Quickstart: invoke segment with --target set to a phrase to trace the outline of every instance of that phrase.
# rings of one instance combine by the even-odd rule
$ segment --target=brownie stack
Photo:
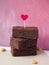
[[[35,55],[37,54],[37,49],[36,51],[37,47],[37,43],[38,35],[38,31],[37,27],[27,27],[23,28],[25,27],[14,26],[12,29],[12,36],[10,40],[11,50],[12,55],[15,56],[22,56]]]

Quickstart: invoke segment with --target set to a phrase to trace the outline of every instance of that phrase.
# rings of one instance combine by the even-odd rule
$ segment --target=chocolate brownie
[[[20,27],[14,26],[12,30],[12,36],[15,38],[25,38],[34,39],[38,38],[38,31],[37,27],[27,27],[23,28],[25,27]]]
[[[35,48],[36,50],[37,46],[37,39],[26,39],[22,38],[24,39],[20,38],[15,38],[11,37],[11,42],[10,40],[11,47],[21,50],[31,50]]]
[[[35,49],[37,49],[37,45],[38,35],[38,28],[36,27],[24,27],[26,28],[22,27],[18,26],[20,27],[16,26],[14,26],[12,30],[12,36],[10,40],[11,50],[12,55],[15,56],[23,56],[32,55],[36,55],[37,54],[37,50]]]
[[[15,48],[11,48],[11,52],[13,56],[24,56],[35,55],[37,54],[36,50],[18,50]]]

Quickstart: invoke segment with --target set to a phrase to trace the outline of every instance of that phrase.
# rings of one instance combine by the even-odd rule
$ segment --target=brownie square
[[[27,27],[23,28],[25,27],[21,27],[17,26],[19,27],[15,26],[14,26],[12,30],[12,36],[15,38],[25,38],[34,39],[38,38],[38,31],[37,27]]]
[[[22,38],[24,39],[20,38],[15,38],[11,37],[11,39],[10,43],[11,47],[21,50],[31,50],[35,48],[37,48],[37,40],[35,39],[26,39]]]
[[[24,27],[26,28],[19,26],[14,26],[12,29],[12,37],[10,39],[11,52],[13,56],[22,56],[35,55],[37,54],[37,50],[35,49],[37,49],[37,45],[38,35],[38,28],[36,27]]]
[[[36,55],[37,53],[37,51],[35,50],[18,50],[14,48],[11,48],[12,57],[13,56],[25,56]]]

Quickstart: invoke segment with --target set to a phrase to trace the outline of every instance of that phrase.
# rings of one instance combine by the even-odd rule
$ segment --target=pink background
[[[23,22],[20,16],[22,14],[27,14],[29,16],[27,20],[26,21],[26,26],[37,26],[39,30],[39,36],[38,43],[38,47],[42,48],[43,49],[49,49],[49,0],[0,0],[0,45],[9,46],[10,42],[11,33],[12,29],[12,26],[16,25],[17,26],[23,26]]]

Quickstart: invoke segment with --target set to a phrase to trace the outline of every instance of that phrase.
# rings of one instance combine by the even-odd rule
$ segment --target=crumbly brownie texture
[[[37,54],[36,50],[18,50],[15,48],[11,48],[12,57],[13,56],[25,56],[36,55]]]
[[[12,55],[15,56],[22,56],[35,55],[37,54],[37,49],[36,51],[37,47],[37,43],[38,35],[38,31],[37,27],[24,27],[26,28],[22,27],[18,27],[14,26],[12,30],[12,36],[10,40],[11,50]]]
[[[37,40],[35,39],[26,39],[22,38],[24,39],[20,38],[15,38],[11,37],[11,39],[10,43],[11,47],[15,48],[19,50],[33,50],[37,49]]]
[[[12,30],[12,36],[15,38],[23,38],[34,39],[38,38],[38,31],[37,27],[24,27],[26,28],[22,27],[18,27],[14,26]]]

